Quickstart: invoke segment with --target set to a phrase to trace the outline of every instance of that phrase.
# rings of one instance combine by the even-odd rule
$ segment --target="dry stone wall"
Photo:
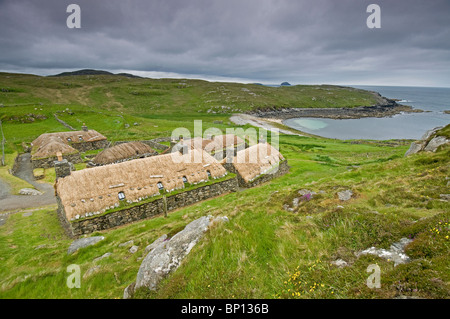
[[[53,168],[55,164],[53,163],[58,160],[56,156],[51,157],[36,159],[32,159],[32,163],[33,169],[38,168]],[[76,154],[71,154],[63,155],[63,159],[65,159],[69,162],[74,164],[83,162],[79,153],[74,153]]]
[[[100,140],[98,141],[86,142],[74,143],[70,143],[69,145],[77,150],[81,152],[84,152],[94,150],[103,149],[109,147],[110,142],[106,140]]]
[[[185,206],[230,192],[235,192],[238,188],[238,182],[236,177],[230,179],[172,195],[168,194],[165,198],[159,198],[149,202],[123,209],[119,211],[108,213],[95,217],[85,219],[77,220],[70,222],[66,219],[64,209],[59,198],[57,198],[59,219],[69,236],[78,236],[119,226],[140,220],[157,216]]]
[[[240,187],[250,188],[269,181],[273,179],[281,176],[289,172],[290,168],[286,160],[280,162],[277,171],[269,174],[264,174],[257,177],[253,180],[249,182],[247,182],[243,179],[239,173],[231,163],[223,163],[226,170],[236,174],[237,175],[238,183]]]

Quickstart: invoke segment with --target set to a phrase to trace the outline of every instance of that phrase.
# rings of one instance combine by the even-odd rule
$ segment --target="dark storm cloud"
[[[58,70],[70,70],[84,68],[172,73],[210,78],[226,77],[266,82],[289,81],[295,83],[352,83],[438,85],[450,86],[450,23],[448,18],[450,11],[450,0],[425,1],[349,0],[318,0],[314,1],[296,0],[128,0],[72,0],[68,1],[56,0],[8,0],[0,2],[0,70],[33,71],[40,74],[51,74]],[[66,25],[66,8],[71,2],[81,6],[81,29],[68,29]],[[368,29],[366,8],[371,3],[379,4],[382,11],[381,29]]]

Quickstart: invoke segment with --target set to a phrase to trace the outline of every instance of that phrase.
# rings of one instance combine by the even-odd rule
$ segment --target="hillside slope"
[[[162,282],[157,292],[138,291],[134,298],[392,298],[405,295],[426,298],[447,298],[450,292],[449,281],[450,216],[447,202],[440,195],[448,193],[450,148],[443,148],[435,153],[421,153],[407,157],[403,156],[410,143],[359,142],[359,144],[305,137],[281,136],[280,146],[291,167],[290,173],[261,186],[205,201],[170,213],[168,218],[161,217],[142,221],[104,232],[91,234],[106,236],[104,241],[69,256],[65,253],[71,242],[64,234],[59,224],[54,207],[33,211],[31,217],[21,212],[8,216],[5,224],[0,227],[0,297],[5,298],[121,298],[126,287],[135,280],[146,247],[163,234],[173,235],[194,219],[205,215],[228,216],[230,222],[213,227],[185,260],[179,269]],[[372,246],[386,249],[403,238],[413,239],[404,252],[412,259],[409,263],[395,266],[393,262],[370,254],[356,258],[355,254]],[[67,289],[65,282],[68,275],[65,268],[71,264],[81,265],[82,281],[81,289]],[[367,286],[368,266],[377,264],[381,270],[381,289],[371,289]],[[301,200],[292,211],[293,200],[304,190],[316,193],[308,200]],[[350,189],[353,194],[350,200],[341,202],[336,193]],[[128,251],[132,244],[138,246],[138,252],[133,254]],[[347,265],[340,268],[333,263],[343,260]],[[96,259],[110,252],[107,258]],[[118,246],[132,240],[127,246]]]

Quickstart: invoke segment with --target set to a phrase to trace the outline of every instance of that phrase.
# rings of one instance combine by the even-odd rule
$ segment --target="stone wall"
[[[52,157],[44,158],[33,159],[31,160],[33,168],[33,169],[38,168],[53,168],[54,166],[54,162],[58,160],[56,156]],[[71,154],[63,155],[63,159],[65,159],[69,162],[73,163],[74,164],[83,162],[79,153],[74,153],[76,154]]]
[[[20,158],[21,154],[19,153],[16,157],[13,164],[12,169],[11,167],[10,172],[12,175],[16,175],[17,170],[18,170]]]
[[[225,163],[223,164],[224,168],[228,171],[236,174],[237,175],[238,183],[240,187],[250,188],[269,181],[273,179],[281,176],[289,172],[290,167],[289,166],[286,160],[279,162],[278,170],[275,172],[271,174],[264,174],[257,177],[254,180],[247,183],[239,174],[235,168],[231,163]]]
[[[227,193],[236,191],[238,187],[238,182],[235,177],[230,179],[172,195],[168,194],[165,198],[159,198],[150,202],[144,203],[118,211],[109,213],[99,216],[70,222],[66,219],[64,210],[59,199],[57,197],[59,218],[63,227],[70,236],[78,236],[119,226],[133,222],[157,216],[188,205]]]
[[[110,142],[106,140],[101,140],[97,141],[88,142],[84,142],[74,143],[76,142],[69,143],[70,146],[81,152],[84,152],[94,150],[103,149],[109,147]]]

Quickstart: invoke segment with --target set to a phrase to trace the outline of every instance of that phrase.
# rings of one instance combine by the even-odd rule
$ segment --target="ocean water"
[[[379,118],[346,119],[342,120],[315,118],[298,118],[285,120],[284,124],[293,128],[309,133],[329,138],[344,139],[371,139],[376,140],[399,139],[418,139],[428,130],[440,126],[444,126],[450,123],[450,114],[445,114],[443,110],[450,110],[450,88],[410,87],[368,86],[351,86],[357,88],[379,92],[383,96],[393,99],[401,99],[398,103],[411,106],[416,109],[427,111],[423,113],[403,113],[391,117]]]

